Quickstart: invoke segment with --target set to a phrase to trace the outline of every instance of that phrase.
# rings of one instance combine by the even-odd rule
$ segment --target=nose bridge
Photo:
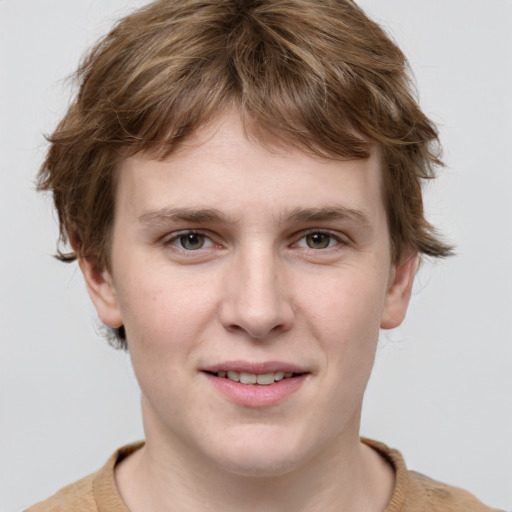
[[[284,264],[271,245],[262,241],[257,241],[240,248],[230,269],[228,292],[223,305],[223,316],[222,320],[225,327],[231,330],[243,330],[252,338],[264,338],[289,328],[293,319],[293,310],[290,300],[289,291]]]

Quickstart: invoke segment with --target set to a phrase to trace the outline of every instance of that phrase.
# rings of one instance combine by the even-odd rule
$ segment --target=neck
[[[315,512],[354,511],[382,511],[390,500],[394,483],[394,473],[390,466],[372,449],[360,443],[357,432],[344,436],[303,464],[284,474],[268,476],[245,476],[227,471],[212,461],[198,456],[187,447],[163,438],[156,432],[147,432],[148,441],[146,446],[122,462],[116,470],[116,478],[121,495],[132,512],[155,510],[170,512],[189,510],[204,512],[212,510],[259,512],[274,512],[286,510]]]

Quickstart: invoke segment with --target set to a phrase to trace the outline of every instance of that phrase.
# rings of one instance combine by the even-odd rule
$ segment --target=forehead
[[[373,148],[368,159],[334,160],[311,155],[289,145],[261,143],[248,133],[237,115],[224,115],[197,131],[166,159],[157,160],[141,155],[136,155],[125,160],[120,168],[116,198],[116,212],[148,219],[155,210],[173,208],[214,209],[236,217],[253,211],[282,218],[301,209],[327,208],[360,211],[370,219],[383,214],[381,163],[378,151]]]

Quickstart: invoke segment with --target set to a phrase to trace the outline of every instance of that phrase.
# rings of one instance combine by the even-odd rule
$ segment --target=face
[[[359,419],[363,394],[372,366],[380,327],[391,328],[403,320],[414,275],[414,257],[395,269],[391,263],[389,237],[381,190],[380,161],[375,153],[368,160],[336,161],[313,158],[295,149],[269,150],[246,138],[236,117],[227,116],[198,132],[182,150],[162,162],[136,157],[126,160],[119,174],[111,254],[112,272],[98,272],[82,262],[89,290],[102,322],[112,327],[125,326],[131,359],[143,394],[143,412],[148,443],[156,442],[198,462],[236,474],[271,475],[287,473],[313,459],[325,457],[358,440]]]

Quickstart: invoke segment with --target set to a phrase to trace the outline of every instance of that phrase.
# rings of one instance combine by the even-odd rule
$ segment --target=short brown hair
[[[74,252],[59,251],[60,259],[71,262],[78,256],[89,259],[100,268],[109,266],[110,235],[113,222],[116,173],[123,158],[143,151],[157,158],[166,158],[192,133],[227,108],[236,108],[253,136],[262,142],[279,141],[327,158],[367,158],[370,144],[376,144],[382,155],[384,179],[384,200],[388,218],[393,259],[396,263],[408,249],[434,257],[448,256],[451,251],[424,217],[421,181],[435,177],[435,166],[440,164],[437,129],[420,109],[412,93],[407,62],[402,52],[378,25],[371,21],[355,3],[349,0],[157,0],[123,19],[87,55],[77,72],[79,93],[54,133],[49,137],[50,147],[38,177],[38,189],[52,191],[60,223],[61,243],[71,242]]]

